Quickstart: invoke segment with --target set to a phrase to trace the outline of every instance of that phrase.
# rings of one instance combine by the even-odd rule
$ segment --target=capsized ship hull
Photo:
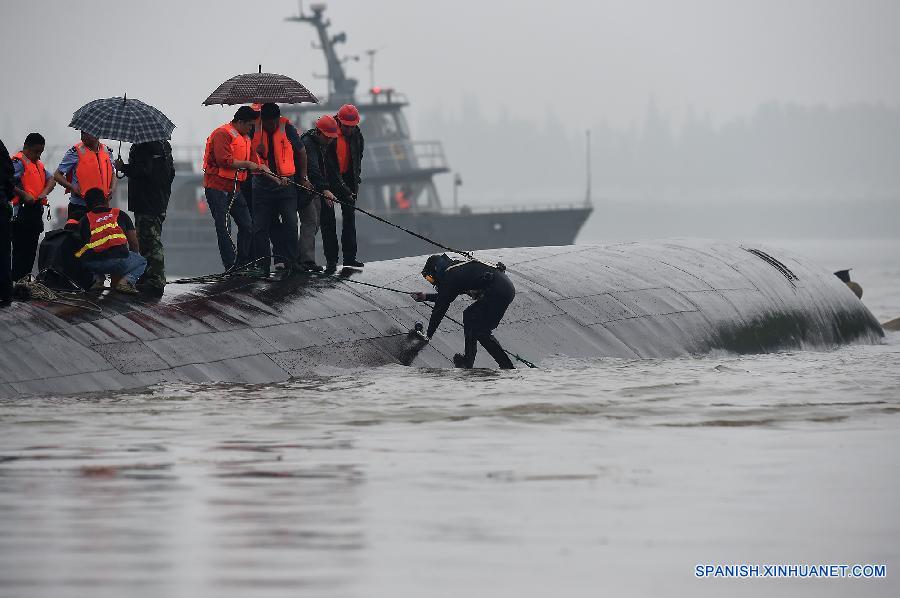
[[[356,280],[403,290],[428,290],[419,273],[424,257],[372,263],[350,280],[297,276],[280,281],[261,281],[238,277],[214,284],[170,285],[161,300],[131,299],[112,293],[98,299],[103,313],[44,302],[18,303],[0,314],[0,397],[60,394],[131,388],[165,382],[274,382],[300,376],[320,366],[365,367],[402,363],[415,366],[452,367],[452,355],[464,345],[460,327],[446,319],[431,343],[420,350],[406,334],[416,321],[427,321],[430,310],[403,294],[349,282]],[[839,279],[804,259],[773,249],[713,241],[665,241],[594,246],[533,247],[480,252],[480,258],[504,261],[519,292],[496,334],[506,348],[538,364],[553,356],[659,358],[723,351],[743,353],[879,342],[884,333],[872,314]],[[459,298],[448,314],[458,320],[469,300]],[[482,350],[476,365],[494,367]]]

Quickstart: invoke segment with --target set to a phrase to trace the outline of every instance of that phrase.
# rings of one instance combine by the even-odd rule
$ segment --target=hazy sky
[[[448,112],[458,111],[463,94],[476,94],[487,116],[506,109],[511,115],[540,121],[551,110],[564,120],[591,125],[606,121],[621,127],[640,120],[652,96],[662,111],[680,119],[688,106],[717,120],[745,114],[767,100],[835,104],[858,101],[900,104],[899,35],[900,3],[895,0],[761,0],[595,1],[557,0],[553,2],[462,0],[439,2],[419,0],[365,1],[333,0],[327,9],[335,32],[347,31],[349,40],[340,53],[362,55],[362,61],[346,63],[352,75],[368,86],[366,49],[381,48],[376,64],[376,83],[406,91],[414,105],[411,121],[441,105]],[[32,129],[60,135],[74,110],[91,99],[127,93],[162,108],[177,124],[175,143],[201,144],[211,128],[227,119],[234,109],[200,106],[203,99],[223,80],[262,64],[265,71],[291,74],[316,92],[324,86],[311,75],[325,71],[321,53],[309,47],[315,31],[307,25],[283,22],[283,17],[297,12],[297,2],[289,0],[199,2],[194,0],[137,2],[31,0],[4,3],[0,48],[14,72],[6,74],[0,99],[0,133],[11,147]],[[72,142],[75,131],[66,139],[49,139],[51,144]]]

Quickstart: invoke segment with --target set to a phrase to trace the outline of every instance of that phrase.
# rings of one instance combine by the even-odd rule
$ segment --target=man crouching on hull
[[[479,341],[502,369],[514,369],[512,362],[492,333],[499,324],[515,295],[515,288],[502,269],[477,261],[455,261],[444,254],[429,257],[422,271],[423,277],[436,288],[438,292],[429,294],[419,292],[410,294],[417,301],[435,301],[425,340],[431,340],[452,302],[461,294],[469,294],[476,301],[464,310],[463,315],[465,342],[465,354],[454,354],[455,367],[473,368]]]

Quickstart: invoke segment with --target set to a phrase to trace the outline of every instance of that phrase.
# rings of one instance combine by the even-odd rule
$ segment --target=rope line
[[[385,224],[393,227],[444,250],[461,255],[470,260],[479,261],[469,252],[453,248],[442,244],[416,232],[392,222],[356,205],[355,202],[346,202],[335,197],[329,201],[349,207]],[[305,187],[296,182],[290,177],[271,174],[276,178],[287,181],[298,188],[323,198],[329,200],[323,193],[316,190]],[[259,175],[259,172],[253,172],[252,175]]]

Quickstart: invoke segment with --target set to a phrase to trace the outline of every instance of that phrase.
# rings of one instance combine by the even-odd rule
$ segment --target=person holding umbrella
[[[112,149],[100,143],[100,138],[82,129],[81,141],[66,151],[52,178],[70,194],[68,209],[68,219],[80,220],[88,211],[82,194],[88,189],[96,188],[101,190],[108,202],[115,188],[116,181],[112,161]]]
[[[223,204],[234,209],[232,216],[245,222],[244,229],[251,219],[239,186],[248,177],[244,169],[272,174],[272,170],[268,164],[274,159],[278,169],[292,169],[287,154],[289,145],[297,164],[294,175],[301,174],[299,185],[307,187],[309,183],[303,178],[302,147],[296,145],[275,103],[285,103],[318,102],[317,98],[299,82],[287,76],[263,72],[260,64],[259,72],[237,75],[219,85],[203,103],[204,105],[271,104],[278,112],[274,112],[269,108],[266,115],[270,125],[270,136],[278,137],[276,144],[285,143],[280,154],[275,151],[266,154],[266,161],[260,161],[255,148],[268,138],[260,131],[254,141],[240,139],[246,136],[260,113],[246,106],[239,108],[233,121],[217,129],[209,138],[207,148],[213,175],[204,179],[211,212],[216,220],[220,252],[226,268],[233,262],[234,249],[224,223],[227,217],[225,209],[213,204]],[[271,195],[263,192],[267,205],[259,204],[266,214],[253,215],[258,226],[271,232],[271,218],[274,214]],[[249,256],[251,234],[241,232],[242,223],[238,222],[238,264],[247,261],[242,250]],[[279,196],[275,203],[289,203],[286,187],[274,185],[274,179],[266,179],[264,185],[272,184],[270,191]],[[268,256],[268,234],[256,241],[258,258]],[[275,235],[277,242],[276,251],[280,253],[293,253],[282,248],[280,231]],[[262,187],[254,177],[251,187],[251,196]],[[284,127],[284,135],[277,133],[280,122]],[[227,164],[216,162],[219,158],[232,161]],[[288,223],[280,229],[289,228],[292,218],[288,216]],[[283,206],[277,206],[284,220]],[[318,210],[314,226],[318,229]],[[289,184],[289,179],[281,179],[285,185]],[[214,210],[223,215],[217,218]],[[235,166],[238,162],[248,164]],[[254,211],[257,205],[254,197]],[[225,174],[220,171],[223,166]]]
[[[166,282],[165,274],[164,253],[161,237],[175,172],[171,146],[167,140],[138,143],[132,145],[129,152],[129,160],[127,164],[118,157],[114,164],[117,170],[129,178],[128,191],[128,209],[135,214],[134,222],[138,237],[140,254],[147,260],[147,268],[137,285],[138,289],[152,296],[162,297]]]
[[[69,126],[80,131],[82,141],[66,152],[53,178],[71,194],[68,218],[78,220],[87,212],[82,194],[93,187],[102,191],[108,203],[115,189],[115,180],[111,148],[100,144],[100,138],[116,140],[122,142],[139,143],[169,139],[175,126],[162,112],[144,102],[124,96],[93,100],[75,111]]]
[[[296,129],[287,118],[282,117],[279,106],[274,103],[266,103],[261,106],[261,121],[252,138],[253,148],[260,159],[278,178],[258,176],[252,178],[253,258],[257,261],[258,275],[268,275],[270,252],[270,237],[277,252],[284,254],[276,256],[274,261],[284,263],[287,268],[293,267],[297,258],[298,240],[297,236],[298,218],[297,190],[290,179],[298,174],[304,178],[306,169],[306,153]],[[280,225],[274,226],[276,219],[280,220]]]
[[[239,185],[247,179],[248,172],[260,172],[272,174],[268,166],[259,163],[259,159],[252,147],[249,134],[260,113],[247,106],[241,106],[235,113],[233,119],[214,130],[207,139],[203,160],[205,194],[216,229],[221,260],[226,270],[249,263],[252,247],[252,221],[248,207]],[[236,249],[230,238],[229,215],[238,227]]]

